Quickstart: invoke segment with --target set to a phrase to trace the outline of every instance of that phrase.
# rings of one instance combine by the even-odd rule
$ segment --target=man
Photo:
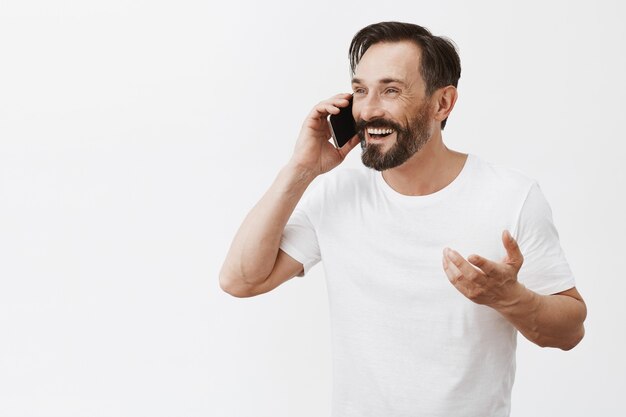
[[[461,62],[452,43],[417,25],[386,21],[366,27],[356,34],[350,47],[354,116],[359,134],[338,150],[330,143],[327,116],[348,105],[349,94],[340,94],[316,105],[305,120],[292,157],[266,193],[244,221],[233,242],[219,277],[222,288],[233,296],[246,297],[265,293],[323,260],[327,282],[331,315],[334,380],[333,417],[365,416],[508,416],[514,375],[517,330],[537,345],[571,349],[583,338],[586,309],[559,244],[550,209],[536,182],[517,172],[484,162],[480,158],[447,149],[442,140],[442,131],[456,101]],[[301,198],[313,179],[336,168],[360,141],[364,166],[374,169],[338,170],[322,177],[301,202]]]

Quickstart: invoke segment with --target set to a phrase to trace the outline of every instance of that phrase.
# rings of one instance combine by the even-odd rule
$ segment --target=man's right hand
[[[360,142],[357,135],[352,138],[342,147],[338,149],[329,141],[331,133],[327,118],[331,114],[338,114],[341,108],[348,106],[350,94],[345,93],[336,95],[319,103],[314,107],[305,120],[296,143],[291,163],[315,176],[328,172],[340,164],[351,150]]]
[[[225,292],[240,297],[248,297],[267,292],[303,271],[303,264],[292,258],[280,249],[281,237],[291,214],[310,183],[316,176],[329,171],[339,165],[350,151],[359,143],[357,134],[341,148],[337,150],[329,141],[331,134],[327,119],[328,115],[339,113],[340,108],[348,106],[349,94],[341,94],[322,102],[315,106],[304,122],[290,163],[282,169],[273,184],[246,217],[235,237],[220,272],[220,285]]]

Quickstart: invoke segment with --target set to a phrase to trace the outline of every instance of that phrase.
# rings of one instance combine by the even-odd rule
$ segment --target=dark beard
[[[410,119],[406,127],[389,120],[381,118],[368,121],[358,120],[356,123],[357,134],[361,141],[361,146],[363,150],[361,158],[364,165],[379,171],[387,170],[401,165],[417,152],[428,142],[431,132],[429,121],[429,109],[426,103],[421,106],[416,118]],[[378,144],[366,143],[365,134],[365,129],[370,127],[375,128],[391,128],[395,130],[396,134],[396,141],[393,145],[386,153],[381,150],[383,144]]]

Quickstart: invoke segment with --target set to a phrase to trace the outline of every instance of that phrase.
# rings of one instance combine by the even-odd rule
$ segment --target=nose
[[[377,95],[369,94],[360,100],[355,100],[353,107],[355,111],[355,119],[360,119],[365,121],[369,121],[378,118],[382,118],[384,115],[384,110],[381,105],[380,101]]]

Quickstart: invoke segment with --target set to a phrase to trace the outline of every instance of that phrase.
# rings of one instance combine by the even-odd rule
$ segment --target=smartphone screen
[[[356,133],[355,121],[352,114],[352,97],[350,97],[348,106],[341,109],[339,113],[335,115],[331,115],[329,117],[332,136],[337,148],[340,148],[346,144]]]

